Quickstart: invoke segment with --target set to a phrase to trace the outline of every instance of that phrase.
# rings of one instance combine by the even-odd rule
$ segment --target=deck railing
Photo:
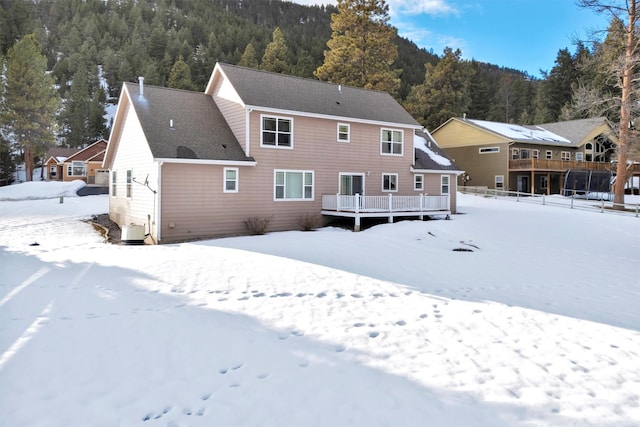
[[[387,196],[377,196],[343,195],[338,194],[334,195],[322,195],[322,209],[330,211],[345,211],[358,213],[365,212],[412,212],[435,211],[448,211],[450,207],[450,196],[446,195],[430,196],[426,195],[412,196],[394,196],[390,194]]]

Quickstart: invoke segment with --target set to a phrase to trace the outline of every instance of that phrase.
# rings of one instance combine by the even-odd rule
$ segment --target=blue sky
[[[411,40],[420,47],[431,49],[440,56],[446,46],[461,49],[463,58],[476,60],[525,71],[536,77],[541,77],[539,70],[549,71],[553,66],[559,50],[565,48],[575,53],[575,39],[587,39],[590,29],[607,29],[609,16],[595,14],[592,10],[579,8],[573,0],[386,0],[390,7],[391,25],[397,28],[400,35]],[[293,0],[302,4],[336,3],[335,1]]]

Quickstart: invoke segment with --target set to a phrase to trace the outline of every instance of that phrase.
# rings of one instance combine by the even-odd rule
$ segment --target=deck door
[[[364,195],[364,174],[344,174],[340,173],[340,194],[343,195],[356,195],[354,194]]]

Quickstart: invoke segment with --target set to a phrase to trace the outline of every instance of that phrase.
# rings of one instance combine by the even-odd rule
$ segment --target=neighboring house
[[[490,188],[541,194],[559,194],[565,187],[565,179],[569,171],[583,171],[606,174],[615,173],[615,151],[617,138],[612,126],[606,118],[595,118],[527,126],[462,118],[451,118],[431,133],[438,144],[466,173],[461,176],[461,185],[482,186]]]
[[[102,165],[107,144],[106,140],[102,139],[82,149],[71,149],[71,152],[59,148],[48,151],[48,159],[45,164],[47,172],[47,180],[65,181],[82,180],[89,185],[105,186],[109,186],[109,176],[108,169],[104,169]]]
[[[63,164],[66,159],[79,150],[70,148],[53,147],[48,150],[45,156],[46,160],[44,164],[45,170],[45,179],[48,181],[61,181],[63,174]]]
[[[104,162],[111,172],[110,218],[121,227],[144,225],[146,237],[153,242],[162,243],[218,236],[247,234],[245,221],[254,218],[270,220],[267,231],[299,229],[304,216],[346,216],[354,218],[357,230],[362,216],[390,217],[455,213],[456,171],[431,164],[414,163],[414,132],[422,128],[389,94],[217,63],[204,93],[171,89],[128,83],[123,86]]]

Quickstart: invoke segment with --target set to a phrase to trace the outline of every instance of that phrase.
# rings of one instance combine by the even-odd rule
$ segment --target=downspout
[[[250,155],[250,114],[253,110],[250,108],[246,108],[245,111],[245,152],[247,157],[251,156]]]
[[[156,238],[156,243],[161,242],[162,238],[161,233],[162,228],[161,225],[161,212],[160,205],[161,207],[162,189],[162,166],[164,162],[159,162],[157,165],[157,192],[155,200],[156,206],[155,205],[156,216],[155,220]]]

